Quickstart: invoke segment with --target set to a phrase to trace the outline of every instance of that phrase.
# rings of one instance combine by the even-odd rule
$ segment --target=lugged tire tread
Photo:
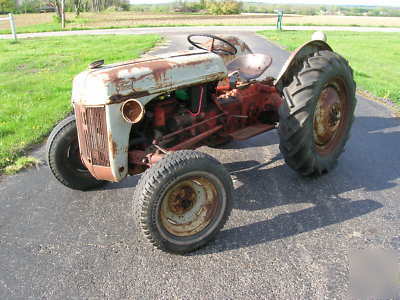
[[[350,94],[355,95],[355,83],[353,77],[353,72],[346,59],[336,53],[326,50],[322,50],[316,52],[305,60],[300,70],[294,75],[292,80],[287,86],[283,88],[283,93],[286,103],[280,107],[280,122],[279,127],[280,141],[280,149],[288,165],[303,175],[321,174],[327,172],[333,166],[317,161],[307,142],[310,138],[304,126],[310,122],[313,117],[314,97],[314,88],[318,88],[317,86],[321,76],[330,72],[335,72],[338,68],[345,74],[350,74],[347,80],[351,77],[351,82],[348,87]],[[349,99],[351,107],[349,125],[350,130],[354,118],[353,114],[356,103],[355,96],[354,99]],[[342,140],[344,145],[349,137],[349,129]],[[344,149],[339,149],[337,154],[337,158]]]

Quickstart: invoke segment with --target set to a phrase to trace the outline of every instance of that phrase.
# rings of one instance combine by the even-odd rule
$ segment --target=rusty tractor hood
[[[90,105],[97,105],[118,103],[130,98],[142,98],[151,99],[150,95],[157,95],[183,87],[222,79],[226,77],[227,71],[222,58],[216,54],[205,51],[180,51],[157,56],[148,56],[144,58],[116,64],[104,65],[95,69],[89,69],[76,76],[73,81],[72,102]]]

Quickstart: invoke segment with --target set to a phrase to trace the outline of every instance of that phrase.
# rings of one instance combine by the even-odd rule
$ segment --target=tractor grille
[[[90,164],[101,166],[110,166],[108,147],[108,143],[106,121],[105,106],[93,107],[87,107],[80,105],[75,105],[75,113],[81,154],[83,159]]]

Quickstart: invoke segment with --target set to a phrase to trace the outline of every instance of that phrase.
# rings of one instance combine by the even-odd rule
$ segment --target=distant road
[[[48,32],[26,33],[18,34],[18,38],[46,37],[51,36],[91,35],[122,34],[144,34],[167,33],[180,33],[205,31],[210,32],[224,32],[225,30],[229,31],[244,32],[254,32],[262,30],[274,30],[276,26],[186,26],[184,27],[159,27],[137,28],[106,29],[89,30],[69,31]],[[372,32],[400,32],[400,28],[392,27],[355,27],[333,26],[284,26],[284,30],[311,30],[334,31]],[[0,35],[0,39],[8,39],[12,38],[10,34]]]

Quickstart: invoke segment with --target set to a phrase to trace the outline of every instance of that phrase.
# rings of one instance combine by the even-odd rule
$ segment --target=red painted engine
[[[223,84],[218,86],[210,84],[198,86],[175,92],[164,99],[152,102],[151,106],[147,108],[147,125],[142,125],[152,129],[152,133],[147,133],[147,141],[139,145],[134,146],[135,150],[129,150],[130,162],[136,164],[149,165],[153,164],[161,158],[164,152],[185,149],[192,149],[204,145],[215,145],[231,139],[242,140],[274,128],[278,118],[278,109],[283,101],[271,81],[265,81],[244,85],[231,89]]]

